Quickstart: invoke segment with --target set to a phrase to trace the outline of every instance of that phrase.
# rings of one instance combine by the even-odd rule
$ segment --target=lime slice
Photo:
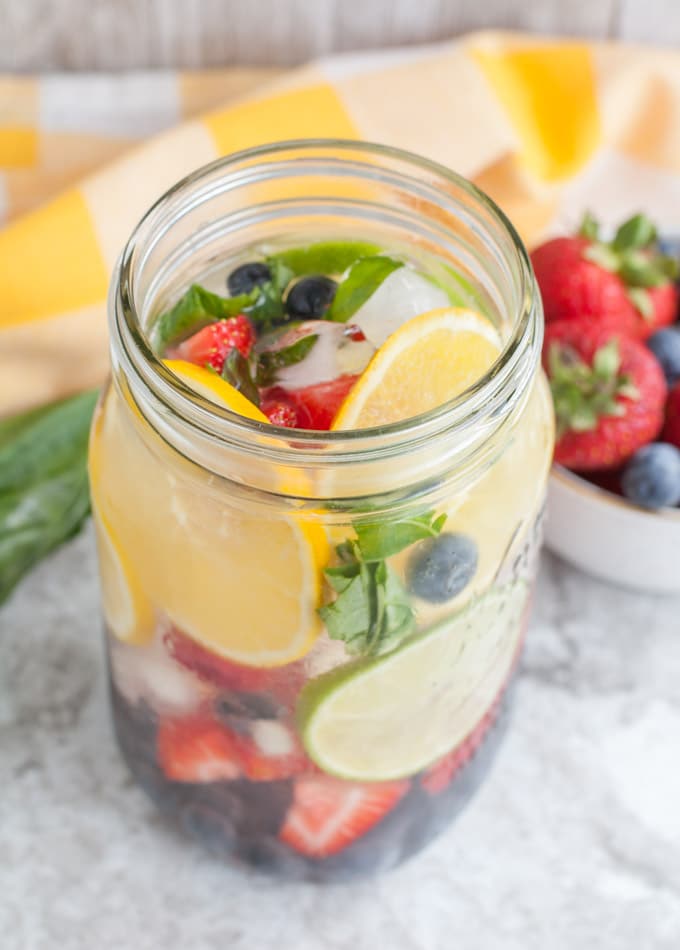
[[[511,670],[522,634],[521,616],[527,599],[527,585],[517,583],[489,592],[474,600],[461,612],[407,642],[388,656],[359,661],[339,667],[309,682],[300,696],[298,711],[300,729],[308,756],[323,770],[348,780],[365,782],[390,780],[407,776],[424,769],[466,738],[496,699]]]

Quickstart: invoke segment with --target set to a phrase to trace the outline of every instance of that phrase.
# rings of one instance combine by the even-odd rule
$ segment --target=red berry
[[[549,241],[535,249],[530,256],[541,294],[546,322],[570,320],[586,320],[599,323],[605,323],[624,334],[633,336],[637,334],[638,316],[634,306],[628,298],[625,285],[617,275],[586,259],[583,255],[591,242],[581,237],[561,237]]]
[[[289,398],[288,393],[281,387],[275,386],[264,392],[261,404],[261,409],[273,425],[294,428],[299,427],[297,411]]]
[[[332,380],[305,387],[289,392],[289,397],[293,402],[298,414],[298,427],[316,430],[329,430],[340,407],[358,378],[358,375],[348,374]]]
[[[293,849],[307,856],[318,858],[326,857],[341,851],[379,822],[397,803],[410,787],[407,781],[391,782],[362,785],[321,776],[310,776],[296,779],[293,803],[280,833],[280,838]]]
[[[173,353],[176,357],[203,367],[210,367],[221,374],[227,354],[235,348],[245,357],[249,356],[256,337],[253,326],[244,314],[239,315],[213,323],[194,334],[174,349]]]
[[[191,671],[201,679],[220,688],[244,692],[261,692],[272,696],[286,706],[292,704],[304,681],[304,663],[297,662],[274,668],[252,667],[235,663],[208,650],[175,628],[164,636],[165,645],[170,655],[180,664]]]
[[[558,426],[558,436],[555,451],[556,461],[578,472],[618,467],[643,446],[657,437],[663,423],[663,412],[666,395],[666,383],[659,363],[650,351],[639,342],[612,332],[610,328],[585,321],[570,320],[553,323],[547,327],[544,345],[544,365],[550,379]]]
[[[653,223],[642,215],[637,215],[622,224],[611,243],[597,238],[598,226],[592,216],[587,220],[586,236],[582,233],[576,236],[555,238],[537,247],[530,255],[542,297],[546,321],[583,320],[605,325],[625,335],[645,339],[658,329],[674,321],[678,308],[678,291],[670,277],[677,269],[677,261],[663,254],[657,245]]]
[[[677,382],[670,391],[666,405],[665,418],[665,424],[662,433],[662,439],[680,448],[680,382]]]
[[[345,330],[345,335],[354,342],[362,342],[366,340],[365,335],[360,326],[353,324],[349,324]]]
[[[179,782],[204,783],[236,779],[241,773],[237,745],[234,734],[207,716],[197,715],[179,719],[167,719],[160,722],[157,738],[158,759],[162,769],[168,779]]]
[[[240,767],[246,777],[252,781],[271,781],[288,778],[302,773],[314,771],[314,767],[305,754],[296,736],[282,723],[275,720],[267,720],[253,723],[251,733],[237,737],[238,755]]]

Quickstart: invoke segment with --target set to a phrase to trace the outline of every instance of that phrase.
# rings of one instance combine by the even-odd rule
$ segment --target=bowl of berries
[[[532,251],[532,262],[544,304],[546,327],[542,359],[552,392],[557,428],[554,464],[550,480],[546,544],[552,551],[589,573],[622,586],[659,593],[680,593],[680,360],[680,332],[677,277],[679,243],[659,240],[653,224],[641,213],[625,221],[608,241],[602,238],[596,221],[588,213],[578,234],[549,240]]]

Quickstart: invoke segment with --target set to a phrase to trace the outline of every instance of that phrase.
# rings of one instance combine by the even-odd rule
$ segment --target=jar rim
[[[539,361],[542,338],[541,307],[528,254],[514,226],[493,200],[468,180],[439,163],[403,149],[363,140],[317,138],[288,140],[260,145],[224,156],[189,173],[161,195],[138,222],[123,249],[111,283],[112,336],[121,344],[120,362],[148,392],[189,424],[209,433],[212,438],[250,451],[254,437],[266,435],[270,448],[267,454],[274,460],[294,465],[316,461],[321,445],[329,456],[345,462],[404,452],[473,425],[482,412],[485,417],[498,412],[508,401],[513,379],[528,366],[531,375]],[[164,365],[162,358],[155,353],[144,331],[135,301],[135,267],[145,238],[166,221],[174,202],[218,171],[224,178],[269,159],[279,159],[291,152],[296,163],[311,159],[371,170],[368,161],[363,167],[356,157],[392,159],[422,175],[429,175],[462,191],[491,217],[496,225],[510,240],[518,283],[519,312],[514,316],[512,330],[491,368],[461,394],[429,411],[380,427],[333,431],[295,430],[251,420],[220,406],[190,388]],[[456,199],[439,188],[442,204],[454,210]],[[396,172],[405,185],[419,181]],[[427,178],[430,187],[437,183]],[[261,440],[256,452],[262,452]]]

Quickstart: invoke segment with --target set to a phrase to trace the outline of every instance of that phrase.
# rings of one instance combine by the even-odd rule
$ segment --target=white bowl
[[[657,593],[680,593],[680,509],[665,509],[655,512],[644,510],[558,466],[553,466],[549,481],[546,544],[549,549],[581,569],[599,578],[628,588]]]

